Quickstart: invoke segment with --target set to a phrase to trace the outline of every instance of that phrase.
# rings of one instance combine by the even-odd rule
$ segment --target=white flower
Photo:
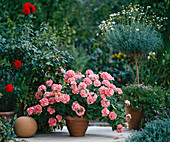
[[[154,55],[155,55],[155,52],[151,53]]]
[[[147,6],[147,9],[151,8],[151,6]]]
[[[100,23],[104,24],[106,22],[104,20]]]
[[[115,24],[114,20],[112,23],[113,24]]]
[[[150,58],[150,56],[148,56],[148,61]]]
[[[96,36],[99,36],[99,33],[96,33]]]
[[[110,14],[110,17],[112,17],[116,16],[116,13],[112,14]]]
[[[139,31],[138,27],[136,30],[137,31]]]

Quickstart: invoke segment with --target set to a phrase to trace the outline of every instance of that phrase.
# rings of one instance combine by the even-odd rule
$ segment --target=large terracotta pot
[[[17,118],[14,123],[14,132],[15,132],[17,136],[26,138],[31,137],[36,133],[37,129],[37,124],[35,120],[31,117],[26,116],[22,116],[18,118]]]
[[[139,130],[139,125],[140,127],[141,120],[143,116],[143,111],[135,110],[130,106],[125,107],[126,111],[125,110],[126,115],[129,114],[131,114],[132,117],[128,123],[129,125],[129,130],[134,129],[135,130]]]
[[[85,136],[85,133],[88,127],[89,122],[87,118],[83,117],[84,118],[79,117],[75,117],[67,116],[66,119],[66,125],[68,130],[70,134],[70,136],[78,137],[83,136]]]
[[[0,118],[3,119],[3,116],[6,116],[7,120],[11,122],[10,123],[12,126],[14,116],[15,114],[16,113],[12,111],[10,112],[0,112]]]

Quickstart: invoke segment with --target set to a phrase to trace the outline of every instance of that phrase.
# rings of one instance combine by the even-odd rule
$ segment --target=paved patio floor
[[[112,131],[111,127],[107,126],[89,126],[87,130],[86,135],[83,137],[72,137],[70,136],[68,131],[66,127],[65,126],[61,132],[61,130],[57,130],[54,132],[49,133],[51,134],[37,134],[34,136],[30,138],[22,138],[30,142],[124,142],[127,137],[128,137],[131,132],[130,130],[126,129],[121,133],[117,133],[116,131]],[[118,138],[118,139],[115,138],[119,137]]]

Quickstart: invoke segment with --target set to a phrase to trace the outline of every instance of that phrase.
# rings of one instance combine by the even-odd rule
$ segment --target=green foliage
[[[16,141],[14,138],[14,136],[15,136],[11,125],[7,119],[6,117],[2,117],[4,118],[0,118],[0,141],[7,142],[11,140]]]
[[[74,59],[69,62],[69,67],[67,68],[69,68],[76,71],[81,72],[86,72],[84,71],[88,69],[87,65],[89,61],[90,58],[89,57],[87,54],[87,52],[83,49],[84,48],[80,46],[76,48],[75,45],[70,45],[68,49],[67,47],[67,51],[71,54]]]
[[[169,89],[170,80],[169,71],[170,61],[169,63],[170,57],[170,50],[165,48],[166,47],[163,47],[161,48],[155,52],[152,52],[149,54],[147,60],[146,58],[142,58],[139,65],[140,67],[140,74],[141,78],[140,78],[144,84],[149,84],[153,86],[157,85],[159,86],[166,87],[164,88]]]
[[[149,86],[145,86],[141,84],[142,85],[132,85],[125,87],[122,88],[123,93],[121,96],[121,101],[124,102],[125,100],[129,100],[130,101],[130,105],[133,109],[142,111],[144,112],[144,116],[141,123],[140,127],[143,128],[145,125],[145,123],[149,122],[156,119],[166,118],[168,117],[169,119],[169,113],[170,115],[169,108],[170,107],[169,104],[170,99],[169,96],[169,89],[168,91],[157,86],[153,87]]]
[[[145,142],[166,142],[166,141],[168,142],[170,138],[170,119],[164,119],[162,120],[155,120],[149,123],[147,123],[145,128],[140,132],[138,132],[136,131],[131,134],[126,141],[127,142],[142,142],[140,141]]]

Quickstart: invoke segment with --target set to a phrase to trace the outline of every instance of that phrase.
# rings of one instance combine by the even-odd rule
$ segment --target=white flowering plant
[[[140,56],[146,55],[150,52],[155,50],[161,46],[162,42],[161,36],[159,32],[155,30],[155,28],[153,25],[153,20],[150,20],[147,16],[147,10],[137,5],[133,6],[131,6],[131,5],[126,8],[120,12],[112,14],[111,14],[109,19],[105,21],[102,21],[99,27],[102,31],[102,35],[104,35],[107,45],[113,50],[119,52],[121,52],[129,56],[131,56],[135,58],[136,72],[137,84],[139,84],[139,77],[137,61]]]
[[[89,120],[94,120],[98,119],[107,122],[111,125],[113,130],[117,130],[117,132],[123,132],[123,126],[126,126],[125,119],[124,106],[120,103],[119,99],[122,93],[122,90],[113,84],[114,79],[109,73],[105,72],[98,74],[94,74],[92,70],[87,70],[85,75],[80,73],[76,73],[72,70],[68,70],[64,78],[65,82],[60,84],[56,84],[51,80],[46,82],[47,87],[44,85],[39,86],[36,94],[36,98],[39,99],[40,104],[28,108],[27,111],[29,115],[35,115],[37,114],[42,116],[43,113],[44,118],[48,118],[48,122],[51,127],[62,125],[67,115],[69,115],[72,117],[85,117]]]

